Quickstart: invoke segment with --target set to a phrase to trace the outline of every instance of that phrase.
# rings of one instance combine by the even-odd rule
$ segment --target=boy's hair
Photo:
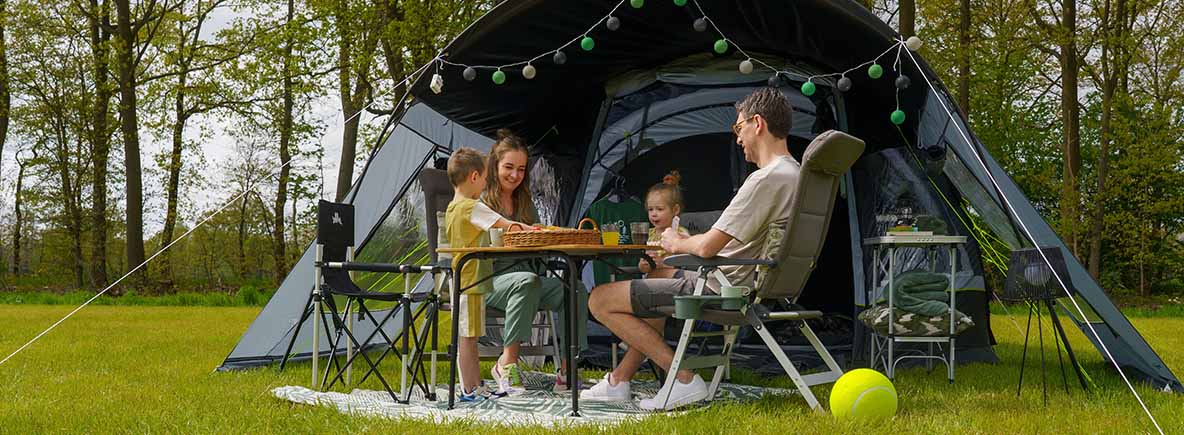
[[[742,100],[735,104],[736,109],[744,119],[758,114],[765,120],[769,133],[779,139],[787,138],[792,126],[792,106],[786,97],[776,88],[768,87],[763,87],[757,89]]]
[[[681,177],[678,170],[674,170],[663,177],[663,181],[652,186],[647,192],[647,200],[649,195],[656,193],[665,193],[667,198],[670,202],[670,206],[676,206],[683,207],[683,202],[682,193],[680,185]]]
[[[484,156],[477,150],[470,148],[464,147],[453,152],[447,163],[447,173],[450,181],[453,187],[459,186],[474,172],[481,174],[485,167]]]

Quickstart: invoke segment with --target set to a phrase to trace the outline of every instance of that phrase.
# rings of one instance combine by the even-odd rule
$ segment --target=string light
[[[920,49],[922,45],[922,41],[919,37],[915,36],[911,36],[906,40],[905,44],[907,48],[911,51],[916,51]]]
[[[739,71],[743,74],[748,74],[752,73],[754,68],[753,63],[751,59],[747,59],[739,63]]]
[[[809,81],[804,82],[801,87],[801,91],[804,95],[808,96],[812,96],[816,91],[816,87],[813,82],[808,80]]]
[[[792,77],[799,77],[802,82],[800,89],[803,95],[812,96],[817,92],[816,78],[836,77],[835,88],[840,92],[849,92],[853,87],[853,81],[847,74],[864,67],[869,78],[878,80],[886,72],[880,60],[893,50],[897,50],[895,62],[890,65],[897,74],[895,81],[897,107],[889,116],[890,121],[897,125],[903,124],[908,117],[900,107],[900,91],[907,89],[911,84],[911,79],[901,71],[900,64],[901,52],[906,48],[910,51],[917,51],[924,43],[919,37],[913,36],[906,39],[900,39],[875,58],[841,72],[806,76],[800,73],[780,69],[752,56],[740,47],[732,44],[732,40],[722,31],[706,13],[698,0],[672,0],[676,6],[683,7],[692,2],[699,15],[693,22],[693,29],[697,32],[705,32],[712,28],[719,36],[712,45],[712,50],[718,54],[725,54],[732,50],[745,57],[738,65],[739,73],[750,74],[759,66],[773,72],[768,81],[768,86],[778,88],[785,86]],[[621,18],[616,14],[627,2],[634,9],[644,8],[645,0],[620,0],[607,14],[578,36],[562,44],[557,48],[526,60],[502,65],[468,65],[448,61],[441,56],[432,61],[440,64],[463,68],[462,76],[467,81],[474,81],[478,74],[477,69],[484,68],[494,70],[491,76],[492,81],[499,85],[504,84],[507,78],[503,69],[521,66],[522,77],[530,80],[537,76],[538,72],[534,62],[550,54],[554,65],[565,65],[568,59],[564,48],[577,44],[585,53],[595,49],[596,42],[592,34],[602,22],[609,31],[620,30]],[[435,94],[443,91],[443,77],[438,73],[432,76],[430,87]]]
[[[868,76],[873,79],[879,79],[883,74],[883,67],[876,63],[874,63],[868,68],[867,72]]]
[[[713,49],[717,54],[723,54],[727,52],[728,48],[728,43],[726,39],[719,39],[713,44]]]
[[[620,27],[620,19],[614,16],[610,16],[606,21],[606,26],[609,30],[614,31],[618,30]]]

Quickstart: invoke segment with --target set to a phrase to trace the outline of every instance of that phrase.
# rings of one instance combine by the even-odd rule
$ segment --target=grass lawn
[[[308,384],[308,364],[297,364],[282,374],[268,368],[234,373],[213,373],[260,308],[92,306],[85,309],[0,368],[0,433],[108,433],[112,432],[255,433],[351,433],[367,431],[394,433],[451,433],[472,428],[472,424],[435,425],[418,422],[347,416],[326,408],[290,404],[271,397],[272,387]],[[947,386],[943,370],[901,369],[895,383],[901,399],[899,415],[889,421],[874,423],[839,422],[829,416],[812,414],[800,398],[770,398],[751,404],[715,406],[679,417],[658,416],[619,427],[573,429],[583,431],[650,433],[939,433],[1143,433],[1155,430],[1114,371],[1105,369],[1099,355],[1075,328],[1068,332],[1086,368],[1100,388],[1088,396],[1075,389],[1069,396],[1059,387],[1060,376],[1052,366],[1049,407],[1041,405],[1039,384],[1026,381],[1023,397],[1015,396],[1024,317],[992,315],[1001,365],[967,365],[956,367],[957,383]],[[69,306],[0,305],[0,358],[8,354],[73,308]],[[1178,375],[1184,374],[1184,318],[1132,318],[1135,325]],[[1137,389],[1165,431],[1172,433],[1184,428],[1184,395],[1165,394],[1140,385]],[[734,381],[789,388],[788,378],[759,378],[737,371]],[[1029,355],[1029,373],[1039,373],[1039,362]],[[829,387],[814,388],[821,401],[829,397]],[[543,433],[543,428],[519,428],[515,431]],[[383,362],[397,374],[397,361]],[[362,387],[378,389],[376,379]]]

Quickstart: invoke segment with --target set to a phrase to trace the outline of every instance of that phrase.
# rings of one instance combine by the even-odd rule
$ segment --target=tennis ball
[[[830,408],[833,415],[837,418],[877,419],[891,417],[896,413],[898,404],[896,391],[892,383],[881,373],[870,369],[863,368],[849,371],[838,379],[830,393]]]

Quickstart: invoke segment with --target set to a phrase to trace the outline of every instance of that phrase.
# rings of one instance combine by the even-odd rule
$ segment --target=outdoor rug
[[[580,417],[571,417],[571,397],[569,392],[555,393],[551,391],[555,375],[528,371],[523,377],[527,390],[523,394],[467,403],[457,402],[454,410],[447,410],[447,385],[441,385],[436,388],[438,400],[434,402],[425,399],[421,391],[415,390],[409,404],[395,403],[385,391],[355,389],[349,394],[334,392],[320,392],[300,386],[287,386],[275,388],[272,392],[277,398],[300,404],[330,406],[344,413],[392,418],[408,418],[439,423],[458,420],[467,420],[481,423],[511,425],[569,426],[590,424],[604,426],[645,418],[656,413],[641,410],[638,405],[641,398],[653,396],[661,386],[655,381],[634,381],[632,387],[634,398],[633,402],[602,402],[580,401]],[[789,395],[797,393],[792,389],[765,388],[735,384],[721,383],[714,402],[707,402],[680,412],[693,412],[709,407],[712,403],[756,401],[766,394]]]

